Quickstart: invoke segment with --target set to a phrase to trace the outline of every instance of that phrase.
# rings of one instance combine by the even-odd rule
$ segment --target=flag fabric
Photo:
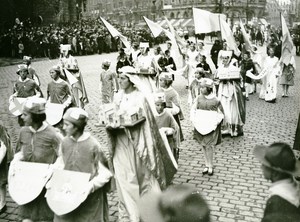
[[[165,19],[169,28],[170,33],[171,33],[174,37],[179,50],[180,50],[181,55],[182,53],[182,48],[185,48],[186,46],[186,44],[184,40],[180,37],[171,23],[167,18],[166,16]],[[168,37],[169,33],[168,33],[166,33]]]
[[[116,38],[114,37],[119,37],[120,39],[124,44],[126,48],[130,48],[131,47],[130,43],[125,36],[124,36],[115,28],[108,22],[103,18],[101,16],[100,18],[105,26],[108,30],[112,36],[112,37]]]
[[[67,80],[71,86],[72,91],[75,102],[77,107],[84,108],[84,105],[88,103],[89,101],[87,95],[86,89],[84,83],[81,72],[79,70],[78,72],[73,74],[66,69],[64,69],[65,74],[67,78]]]
[[[243,37],[244,42],[245,46],[245,48],[246,50],[251,52],[252,53],[253,51],[251,45],[250,38],[249,40],[249,35],[248,35],[242,22],[240,18],[240,26]]]
[[[222,39],[226,40],[227,44],[229,50],[233,50],[233,51],[236,56],[240,56],[241,53],[237,46],[236,42],[235,41],[233,34],[228,23],[225,21],[221,19],[220,18],[221,33]]]
[[[226,20],[226,16],[224,14],[212,13],[208,11],[196,8],[193,8],[193,16],[195,28],[195,34],[208,33],[218,31],[222,30],[221,29],[219,20]]]
[[[290,64],[292,56],[295,54],[294,45],[291,37],[285,20],[282,14],[281,13],[281,17],[282,35],[282,40],[281,57],[281,61],[286,65]]]
[[[64,69],[64,72],[70,85],[72,86],[74,84],[78,82],[77,78],[66,69]]]
[[[164,30],[160,25],[152,21],[144,16],[143,17],[148,26],[154,37],[155,38],[159,36]]]

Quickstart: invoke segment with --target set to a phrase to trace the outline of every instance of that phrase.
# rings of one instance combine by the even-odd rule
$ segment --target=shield
[[[18,161],[15,163],[10,165],[8,180],[8,187],[9,193],[12,199],[19,205],[23,205],[28,203],[34,200],[42,191],[48,179],[49,169],[50,164],[37,163]]]
[[[84,202],[88,195],[85,191],[87,189],[90,177],[90,174],[81,172],[62,170],[54,170],[52,177],[47,188],[46,196],[47,202],[51,210],[58,216],[63,215],[69,213],[74,210],[83,202]]]
[[[215,112],[217,111],[203,110],[197,109],[192,120],[193,124],[195,128],[200,134],[205,135],[206,135],[215,130],[224,117],[225,116],[221,113]]]
[[[49,124],[53,126],[54,125],[60,122],[61,118],[62,119],[65,106],[61,104],[51,103],[47,103],[45,108],[46,116],[46,120]]]
[[[17,97],[15,98],[9,102],[9,111],[15,116],[20,116],[22,113],[22,109],[23,105],[27,98],[21,98]]]

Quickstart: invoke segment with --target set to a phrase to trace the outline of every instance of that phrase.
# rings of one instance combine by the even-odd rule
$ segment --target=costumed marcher
[[[240,69],[235,66],[231,63],[232,51],[220,51],[220,58],[222,62],[217,70],[215,77],[219,82],[218,91],[217,95],[223,107],[224,111],[224,118],[222,126],[222,134],[229,134],[232,136],[236,136],[243,135],[243,126],[245,122],[246,117],[245,104],[245,100],[241,89],[240,74]]]
[[[129,61],[127,56],[123,48],[122,47],[119,51],[119,54],[117,58],[116,71],[117,75],[118,74],[120,73],[119,69],[125,66],[129,66],[130,65],[130,61]],[[133,59],[133,65],[135,61],[136,63],[137,57],[134,61]]]
[[[7,184],[8,170],[9,164],[13,157],[13,151],[11,145],[10,137],[8,133],[6,128],[0,122],[0,214],[1,214],[5,212],[7,208],[6,203],[6,188]]]
[[[294,77],[296,69],[296,64],[294,56],[291,56],[291,59],[289,64],[287,65],[283,64],[283,70],[281,75],[280,78],[279,84],[282,85],[283,91],[282,97],[288,97],[289,95],[288,91],[290,86],[293,86],[294,84]]]
[[[71,52],[71,45],[60,45],[60,49],[61,55],[60,53],[59,63],[60,67],[65,68],[69,70],[77,70],[79,69],[77,60],[72,56],[70,50]]]
[[[167,50],[166,49],[165,54],[167,61],[166,68],[167,70],[170,69],[173,71],[176,71],[176,65],[174,60],[173,57],[172,58],[169,50]]]
[[[141,52],[140,53],[139,46],[138,42],[134,42],[132,48],[132,50],[129,56],[129,61],[133,67],[134,62],[135,63],[137,59],[137,58]],[[120,66],[119,68],[121,68]]]
[[[111,62],[108,60],[106,60],[102,62],[102,71],[100,74],[100,89],[102,97],[102,102],[103,104],[110,103],[113,101],[114,92],[115,94],[118,90],[118,86],[116,73],[115,73],[110,70],[110,66]]]
[[[212,60],[216,67],[217,69],[218,67],[218,56],[219,52],[222,48],[222,45],[220,40],[216,39],[212,47],[210,52]]]
[[[41,84],[38,76],[35,69],[31,66],[32,60],[32,58],[28,56],[24,56],[23,58],[23,62],[26,66],[27,65],[29,75],[28,73],[28,76],[29,78],[34,80],[36,84],[40,87]]]
[[[267,72],[265,76],[262,79],[262,84],[260,94],[258,98],[263,99],[267,102],[274,103],[276,102],[277,88],[278,77],[280,74],[280,67],[278,61],[279,61],[277,57],[275,56],[274,52],[275,52],[273,48],[269,48],[269,56],[267,56],[263,65],[263,69]]]
[[[42,98],[30,97],[24,104],[22,118],[24,120],[25,126],[21,128],[14,158],[11,164],[12,166],[17,161],[33,162],[38,163],[52,164],[56,161],[58,150],[60,143],[60,138],[56,130],[45,121],[46,119],[45,108],[46,100]],[[26,222],[35,221],[53,221],[53,213],[48,206],[45,197],[45,188],[36,199],[24,205],[19,206],[19,215],[22,221]]]
[[[194,75],[195,69],[198,63],[198,59],[199,53],[200,52],[196,51],[196,47],[194,43],[192,45],[191,43],[189,50],[187,51],[186,58],[186,64],[188,67],[187,73],[187,77],[188,83],[186,87],[188,90],[188,88],[193,80],[194,80]]]
[[[194,137],[199,143],[203,151],[204,155],[205,163],[205,167],[202,173],[204,174],[213,175],[213,160],[214,150],[215,146],[221,143],[221,137],[222,139],[221,130],[221,123],[224,116],[223,113],[224,113],[223,108],[220,101],[216,97],[213,92],[213,80],[207,78],[203,78],[201,82],[201,95],[197,96],[193,105],[191,109],[191,119],[193,123],[194,127]]]
[[[140,76],[135,74],[135,69],[132,67],[122,67],[120,77],[120,90],[115,96],[114,101],[119,113],[132,113],[142,111],[145,120],[130,127],[107,126],[107,130],[109,138],[110,152],[112,156],[116,182],[117,191],[119,199],[119,221],[123,221],[140,222],[140,213],[138,209],[138,201],[140,197],[153,190],[159,193],[161,189],[165,189],[170,183],[176,171],[176,170],[168,154],[165,153],[166,149],[160,135],[153,113],[155,109],[154,104],[150,105],[150,100],[146,98],[143,92],[143,84],[140,85],[141,81]]]
[[[68,81],[71,86],[72,84],[72,88],[71,88],[74,99],[75,106],[83,108],[89,101],[88,100],[87,94],[82,75],[79,68],[77,60],[72,56],[70,51],[71,47],[71,45],[60,45],[61,55],[60,54],[59,65],[63,71],[62,73],[64,77],[64,80]],[[69,73],[73,76],[71,77],[67,77]],[[74,82],[75,79],[72,77],[75,77],[76,81]]]
[[[172,113],[179,127],[180,142],[181,141],[185,140],[184,139],[181,127],[180,121],[184,119],[180,103],[180,98],[178,93],[172,86],[173,81],[172,76],[172,74],[168,73],[162,73],[160,76],[160,87],[161,85],[160,91],[164,92],[165,93],[166,107],[174,110],[173,113]]]
[[[155,117],[156,122],[161,133],[162,134],[164,134],[167,139],[166,142],[173,154],[176,161],[178,162],[179,154],[180,139],[179,136],[179,127],[176,121],[170,111],[166,109],[166,105],[165,96],[163,92],[161,93],[155,93],[154,96],[154,100],[156,108],[157,114]],[[166,141],[163,138],[164,142]]]
[[[250,77],[246,76],[246,74],[248,70],[253,71],[255,70],[255,67],[253,62],[250,56],[250,52],[249,51],[245,51],[243,55],[243,58],[240,65],[240,73],[243,81],[243,85],[245,89],[245,94],[246,100],[249,100],[249,94],[250,94],[252,90],[251,89],[252,80]]]
[[[13,94],[10,96],[9,101],[12,102],[16,98],[26,98],[34,96],[39,97],[43,96],[42,95],[41,89],[39,87],[35,82],[35,81],[29,78],[28,77],[28,69],[26,65],[20,65],[19,64],[17,73],[19,76],[19,78],[15,84],[14,83]],[[23,126],[24,124],[20,114],[18,117],[18,122],[20,126]]]
[[[203,69],[202,73],[204,73],[206,78],[212,78],[211,73],[212,75],[212,71],[209,64],[206,61],[206,56],[201,54],[199,57],[199,62],[196,67],[197,68],[201,68]]]
[[[141,80],[146,88],[145,90],[149,92],[150,93],[155,92],[157,88],[156,89],[155,69],[156,71],[159,67],[159,66],[156,62],[153,56],[149,54],[149,43],[147,42],[141,42],[140,45],[141,54],[137,57],[137,61],[134,65],[134,66],[137,70],[138,73],[141,73],[139,76]],[[150,75],[148,74],[152,73],[155,75]],[[145,74],[141,74],[143,73],[145,73]]]
[[[90,180],[88,186],[85,191],[88,195],[87,199],[77,208],[71,212],[67,214],[59,216],[55,214],[53,222],[85,222],[89,221],[98,222],[108,222],[109,218],[108,205],[105,185],[111,180],[112,174],[106,166],[106,159],[100,144],[90,133],[84,131],[88,118],[87,112],[80,108],[75,107],[67,110],[63,117],[64,121],[64,129],[67,136],[62,141],[58,158],[54,165],[54,169],[62,169],[72,171],[87,173],[91,174]],[[51,188],[51,180],[49,185],[47,183],[47,189]]]
[[[48,82],[47,91],[47,101],[46,108],[47,118],[47,122],[51,125],[60,130],[60,131],[63,135],[63,124],[62,117],[64,112],[75,103],[74,102],[73,96],[71,92],[71,87],[66,81],[62,79],[61,70],[59,66],[54,66],[50,69],[49,73],[52,80],[49,84]]]
[[[47,93],[47,100],[51,103],[61,104],[64,105],[65,109],[72,105],[72,96],[70,86],[68,83],[61,78],[61,70],[59,66],[54,66],[50,69],[49,73],[52,80],[49,84],[48,82]]]
[[[284,221],[295,222],[299,221],[300,215],[300,192],[299,194],[300,187],[299,182],[294,179],[300,176],[300,161],[296,159],[292,149],[287,143],[277,142],[267,146],[257,145],[254,149],[254,156],[258,159],[261,164],[262,171],[265,179],[270,180],[272,183],[269,189],[270,193],[270,197],[267,201],[262,221]],[[278,220],[279,217],[283,220]]]
[[[204,73],[202,68],[197,68],[194,75],[195,75],[195,79],[192,82],[190,86],[191,99],[191,104],[193,104],[195,99],[196,99],[199,94],[200,96],[200,87],[201,79],[205,77],[205,73]]]

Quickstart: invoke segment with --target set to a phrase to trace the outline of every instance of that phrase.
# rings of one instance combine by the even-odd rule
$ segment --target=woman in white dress
[[[259,97],[260,99],[264,99],[267,102],[274,103],[276,102],[277,86],[278,79],[280,71],[279,61],[277,57],[274,55],[275,51],[274,48],[269,48],[269,56],[267,56],[263,65],[263,69],[267,72],[265,76],[262,79],[262,85]]]
[[[130,127],[118,127],[114,128],[108,127],[107,129],[112,157],[115,175],[117,191],[119,198],[119,221],[124,222],[140,222],[140,214],[138,208],[138,200],[142,196],[150,191],[160,192],[161,189],[165,189],[172,179],[176,170],[168,154],[160,135],[150,103],[143,93],[138,89],[141,81],[140,76],[134,74],[135,68],[126,66],[121,69],[120,80],[120,86],[121,90],[115,95],[114,102],[120,114],[126,112],[130,113],[142,111],[145,121],[136,124]]]

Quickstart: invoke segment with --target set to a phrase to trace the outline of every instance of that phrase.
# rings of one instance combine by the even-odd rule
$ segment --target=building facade
[[[207,10],[212,12],[225,13],[231,22],[238,21],[240,17],[246,21],[256,17],[256,18],[260,18],[264,17],[266,2],[266,0],[87,0],[87,10],[85,16],[88,17],[96,17],[101,16],[122,24],[128,22],[132,24],[136,24],[142,21],[142,16],[145,16],[155,21],[161,20],[165,16],[171,19],[192,18],[192,8],[195,7]]]

